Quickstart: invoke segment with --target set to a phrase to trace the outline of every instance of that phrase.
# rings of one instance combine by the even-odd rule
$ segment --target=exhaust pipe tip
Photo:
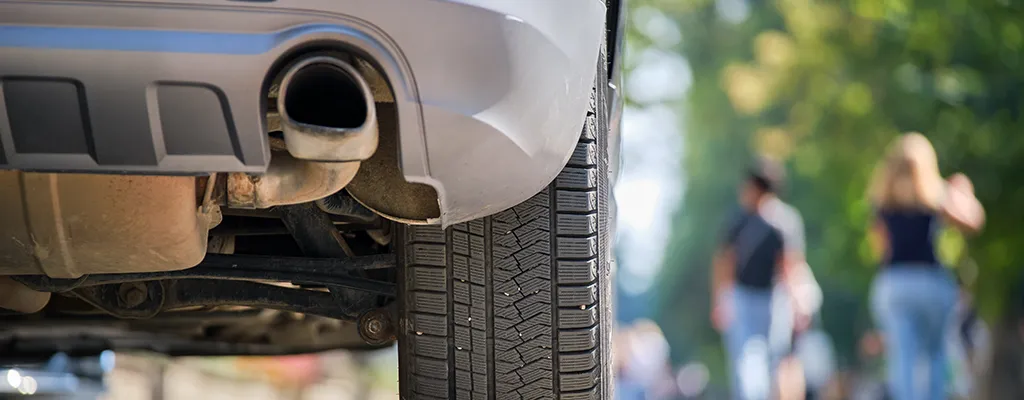
[[[368,84],[355,67],[339,58],[328,55],[314,55],[299,59],[286,69],[279,88],[278,105],[286,147],[291,155],[297,159],[340,162],[366,160],[376,150],[378,139],[376,110],[372,93]]]

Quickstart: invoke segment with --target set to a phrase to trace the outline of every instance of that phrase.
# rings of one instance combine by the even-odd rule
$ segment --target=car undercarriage
[[[397,130],[391,92],[377,79],[375,92],[370,83],[375,77],[372,66],[348,53],[323,51],[312,47],[281,68],[268,91],[266,116],[272,160],[266,174],[216,173],[197,177],[42,173],[22,171],[0,171],[0,185],[8,189],[1,194],[0,233],[11,240],[0,241],[0,287],[0,309],[10,310],[2,317],[8,326],[32,326],[32,322],[55,321],[93,326],[104,319],[127,320],[127,330],[138,336],[148,326],[160,327],[154,333],[165,336],[176,324],[186,331],[171,342],[183,345],[158,344],[159,350],[193,354],[302,352],[327,348],[380,346],[394,340],[397,261],[389,245],[395,219],[421,224],[437,217],[436,195],[429,187],[404,182],[395,167]],[[0,336],[0,349],[24,355],[27,341],[43,342],[48,335],[11,330]],[[67,346],[57,340],[38,350],[42,355]],[[109,335],[98,335],[96,349],[111,345]],[[390,192],[369,189],[380,182],[390,182]],[[19,94],[7,80],[3,89],[9,98]],[[75,340],[89,341],[88,329]]]
[[[394,338],[397,261],[378,240],[389,240],[387,222],[344,222],[345,217],[326,213],[312,205],[279,207],[279,222],[271,216],[251,217],[226,216],[221,230],[211,231],[211,242],[219,242],[228,236],[235,246],[235,254],[210,253],[197,266],[183,270],[145,273],[87,274],[77,278],[51,278],[45,275],[16,275],[5,277],[37,293],[54,293],[42,313],[27,314],[8,312],[2,316],[4,323],[26,327],[0,336],[0,348],[17,355],[35,351],[41,355],[69,346],[58,340],[45,347],[38,345],[61,335],[61,327],[79,325],[126,326],[126,331],[151,332],[160,337],[182,332],[173,341],[161,343],[153,338],[126,347],[153,350],[173,354],[273,354],[321,350],[331,348],[370,348],[390,343]],[[83,347],[90,339],[88,329],[71,339],[80,343],[72,350],[87,352],[105,349],[120,339],[100,336],[91,339],[98,343]],[[374,240],[365,230],[374,229],[379,232]],[[40,334],[38,327],[51,327],[49,334]],[[11,301],[33,301],[23,297],[12,297]],[[260,253],[289,254],[293,256],[264,255]]]

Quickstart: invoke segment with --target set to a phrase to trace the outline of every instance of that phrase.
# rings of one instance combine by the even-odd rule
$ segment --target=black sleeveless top
[[[926,210],[891,209],[882,209],[877,211],[878,218],[885,226],[888,236],[889,249],[884,262],[885,267],[897,267],[910,265],[938,267],[939,263],[935,249],[935,240],[939,231],[939,217],[934,211]]]
[[[736,256],[735,273],[736,282],[743,287],[768,290],[772,287],[776,273],[776,265],[784,250],[783,236],[781,232],[758,214],[742,211],[738,211],[727,228],[725,242],[733,247]]]

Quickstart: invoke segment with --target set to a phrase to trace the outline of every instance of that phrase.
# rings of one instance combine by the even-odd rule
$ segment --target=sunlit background
[[[884,344],[878,340],[867,305],[868,289],[880,259],[867,240],[871,211],[865,192],[870,175],[891,139],[902,132],[920,131],[934,143],[944,177],[962,171],[974,181],[978,196],[991,217],[982,236],[968,240],[951,231],[941,232],[938,255],[961,279],[987,321],[1002,321],[1015,312],[1021,269],[1017,256],[1024,188],[1016,167],[1024,155],[1021,55],[1024,48],[1024,11],[1013,1],[756,0],[631,0],[628,24],[625,88],[629,103],[624,116],[623,175],[615,192],[619,206],[618,330],[621,334],[619,388],[624,399],[644,391],[649,398],[725,398],[727,384],[721,338],[709,325],[709,277],[711,254],[718,243],[725,218],[736,203],[736,187],[754,154],[780,159],[787,166],[789,182],[781,197],[800,211],[805,221],[809,263],[824,291],[824,306],[802,349],[810,376],[830,398],[869,398],[881,384]],[[969,374],[961,348],[950,338],[950,394],[966,396]],[[655,362],[636,358],[661,357]]]

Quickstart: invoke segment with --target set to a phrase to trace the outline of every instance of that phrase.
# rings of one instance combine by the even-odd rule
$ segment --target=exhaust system
[[[378,138],[377,118],[373,96],[368,83],[352,65],[336,57],[325,55],[302,58],[287,69],[280,85],[278,104],[284,138],[289,153],[297,159],[320,161],[361,161],[370,157],[377,148]]]
[[[369,85],[358,70],[340,56],[329,54],[311,55],[298,59],[285,69],[279,87],[277,104],[286,151],[274,151],[267,173],[260,175],[233,173],[228,176],[228,205],[237,208],[266,208],[278,205],[298,204],[322,199],[339,191],[350,182],[359,168],[360,162],[372,156],[378,145],[378,125],[374,99]]]

